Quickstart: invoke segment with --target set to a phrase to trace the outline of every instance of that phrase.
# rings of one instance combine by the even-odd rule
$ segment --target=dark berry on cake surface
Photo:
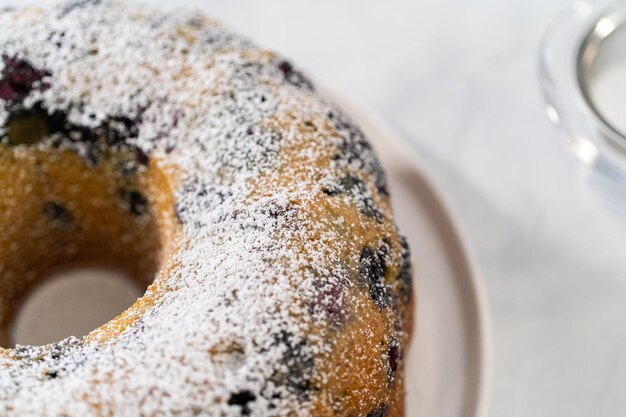
[[[139,216],[143,215],[147,213],[149,209],[149,205],[148,201],[145,196],[138,191],[124,188],[120,192],[120,196],[127,210],[134,215]]]
[[[389,370],[388,374],[391,381],[395,381],[397,373],[399,361],[401,359],[401,355],[400,346],[397,340],[393,339],[390,343],[388,353],[389,366]]]
[[[383,195],[389,195],[387,179],[384,171],[365,135],[358,127],[351,122],[345,114],[331,110],[327,112],[328,119],[337,131],[340,137],[339,148],[338,152],[334,156],[334,160],[343,161],[349,165],[356,165],[358,168],[363,169],[373,178],[377,190]]]
[[[62,18],[76,10],[87,7],[91,6],[95,6],[101,3],[103,0],[76,0],[67,3],[63,8],[59,14],[59,18]]]
[[[294,69],[293,65],[289,61],[283,60],[276,65],[281,72],[288,83],[296,87],[310,91],[314,91],[315,89],[312,82],[303,74],[299,71]]]
[[[45,372],[44,370],[43,377],[45,379],[53,379],[57,378],[59,374],[57,370],[46,370]]]
[[[359,262],[359,275],[362,281],[366,284],[369,289],[370,295],[372,299],[378,307],[382,308],[391,305],[392,299],[391,288],[385,282],[385,277],[387,269],[387,259],[389,252],[389,245],[383,244],[376,251],[367,246],[361,251]]]
[[[139,165],[143,166],[147,166],[149,163],[149,157],[141,148],[135,147],[133,149],[135,160]]]
[[[289,392],[297,396],[301,400],[307,400],[311,389],[311,376],[314,365],[314,357],[307,348],[306,341],[294,340],[295,336],[287,331],[281,331],[275,337],[275,346],[283,347],[283,355],[280,361],[281,365],[275,368],[274,372],[270,379],[277,387],[283,387]]]
[[[336,196],[346,194],[355,200],[361,214],[375,219],[380,222],[384,219],[381,211],[376,205],[367,188],[365,181],[353,175],[348,174],[340,179],[338,182],[322,189],[325,194],[331,196]]]
[[[292,204],[288,202],[282,202],[275,199],[271,199],[262,210],[269,218],[276,219],[283,218],[292,214],[296,212],[296,207]]]
[[[331,324],[336,327],[344,323],[347,319],[348,313],[346,300],[349,281],[344,270],[341,272],[327,278],[320,277],[317,291],[318,292],[311,309],[313,314],[321,314],[328,319]]]
[[[21,102],[34,88],[46,86],[41,82],[43,78],[50,75],[47,71],[34,68],[30,63],[22,59],[13,57],[3,56],[2,59],[4,66],[1,74],[0,87],[0,99],[12,103]]]
[[[388,417],[389,407],[385,405],[382,406],[378,407],[374,410],[368,413],[366,417]]]
[[[228,400],[228,405],[240,407],[241,411],[241,415],[245,416],[249,416],[251,414],[250,403],[256,402],[256,397],[250,390],[244,390],[239,392],[231,394],[230,398]]]
[[[49,219],[62,225],[69,225],[72,221],[72,217],[69,211],[63,206],[55,202],[46,202],[43,207],[43,212]]]
[[[129,138],[134,138],[138,136],[140,125],[140,119],[121,115],[119,116],[110,117],[101,127],[95,130],[101,134],[109,145],[116,145],[125,144]]]
[[[413,272],[410,258],[411,254],[406,238],[400,236],[400,241],[402,249],[401,258],[401,268],[399,273],[396,278],[399,283],[399,293],[402,303],[406,304],[410,301],[413,291]]]

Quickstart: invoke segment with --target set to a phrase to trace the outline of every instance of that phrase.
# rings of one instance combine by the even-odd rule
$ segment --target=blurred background
[[[232,2],[201,0],[214,17],[287,56],[330,91],[386,118],[418,146],[424,169],[431,175],[464,231],[484,277],[489,297],[495,354],[490,416],[613,416],[623,414],[626,408],[622,387],[626,385],[626,296],[626,224],[625,217],[612,211],[587,182],[585,170],[564,150],[559,131],[547,120],[537,78],[539,43],[548,25],[570,2],[563,0],[474,0],[300,1],[296,2],[247,0]],[[194,1],[168,1],[170,7],[193,5]]]

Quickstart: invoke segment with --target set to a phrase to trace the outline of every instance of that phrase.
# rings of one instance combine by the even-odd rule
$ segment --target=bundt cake
[[[0,10],[0,328],[0,416],[151,416],[293,416],[398,417],[404,414],[404,364],[412,318],[412,276],[407,245],[394,225],[385,175],[363,133],[292,64],[196,12],[165,12],[115,1],[79,0],[49,8],[23,7]],[[145,294],[119,316],[88,334],[41,346],[11,346],[11,321],[28,292],[42,281],[51,269],[77,262],[119,266],[147,288]]]

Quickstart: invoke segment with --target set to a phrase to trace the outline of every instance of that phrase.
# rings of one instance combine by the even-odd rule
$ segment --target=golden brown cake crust
[[[413,315],[412,275],[408,247],[394,225],[385,176],[364,134],[288,62],[195,13],[167,13],[112,1],[78,0],[49,9],[25,8],[0,12],[0,189],[3,193],[0,224],[0,345],[7,345],[8,323],[20,300],[52,268],[72,262],[97,262],[120,265],[139,280],[152,282],[143,297],[115,319],[82,338],[71,338],[46,346],[22,346],[0,350],[0,416],[295,416],[400,417],[404,410],[404,361]]]

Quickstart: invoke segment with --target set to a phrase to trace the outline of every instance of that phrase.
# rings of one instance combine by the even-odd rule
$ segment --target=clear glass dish
[[[579,0],[573,2],[571,7],[555,20],[544,37],[540,58],[540,82],[547,104],[547,114],[552,121],[563,129],[569,146],[578,159],[600,176],[617,202],[626,210],[626,0]]]

